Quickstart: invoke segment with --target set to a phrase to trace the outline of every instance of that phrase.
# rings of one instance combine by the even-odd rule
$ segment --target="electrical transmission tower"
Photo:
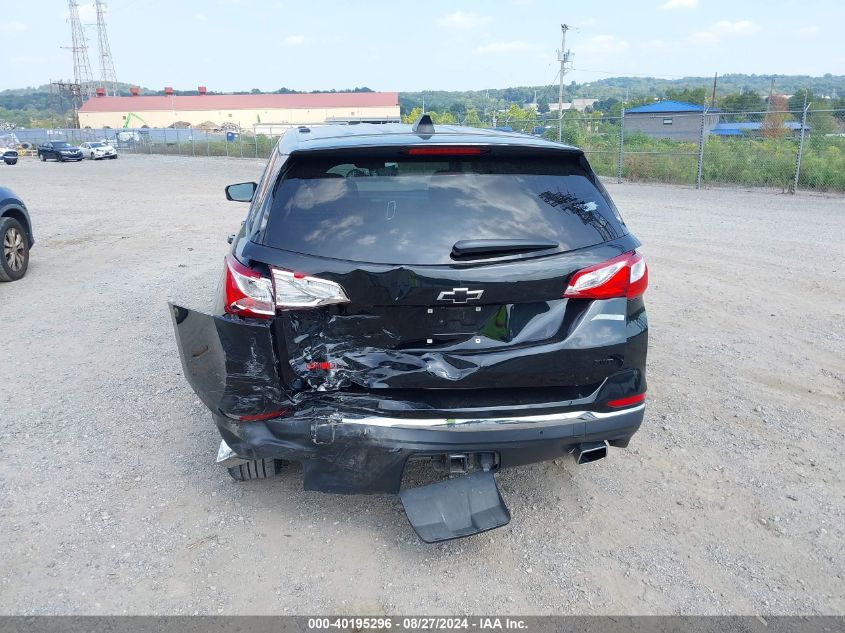
[[[98,43],[99,47],[101,80],[107,94],[117,96],[117,85],[116,74],[107,34],[104,13],[105,3],[101,0],[95,0],[95,4],[97,20]]]
[[[74,83],[79,85],[82,98],[87,98],[91,96],[93,91],[93,76],[87,50],[87,43],[78,10],[77,0],[68,0],[69,16],[72,32],[72,44],[70,48],[73,54],[74,76]]]

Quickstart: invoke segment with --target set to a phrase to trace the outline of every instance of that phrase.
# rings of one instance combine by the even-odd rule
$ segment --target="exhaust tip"
[[[606,457],[608,446],[607,440],[601,442],[592,442],[576,445],[572,453],[577,464],[581,465],[597,461]]]

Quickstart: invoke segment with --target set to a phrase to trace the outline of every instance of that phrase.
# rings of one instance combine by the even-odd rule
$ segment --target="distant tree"
[[[684,88],[681,90],[673,88],[667,89],[665,93],[667,99],[686,102],[701,105],[705,105],[709,96],[708,89],[704,87],[697,87],[695,88]]]
[[[618,108],[621,103],[620,100],[614,97],[610,97],[608,98],[602,99],[593,104],[593,110],[595,111],[608,112],[615,108],[618,114]]]
[[[807,104],[812,104],[814,97],[812,90],[804,88],[802,88],[795,91],[788,101],[788,110],[794,113],[797,118],[800,118],[802,112],[805,105],[805,98]]]
[[[758,93],[751,91],[746,92],[740,92],[727,94],[722,97],[719,106],[726,112],[760,112],[766,109],[762,98]]]
[[[252,94],[260,94],[263,92],[258,88],[254,88],[249,92]]]
[[[447,111],[440,113],[432,111],[430,113],[433,123],[437,124],[448,125],[454,125],[458,123],[457,119],[451,112]]]
[[[808,114],[807,125],[811,134],[815,137],[823,137],[828,134],[832,134],[836,132],[838,128],[835,117],[829,112],[813,112],[812,108]]]
[[[840,97],[839,99],[833,100],[830,107],[834,110],[833,114],[834,118],[841,122],[845,122],[845,97]]]
[[[785,111],[788,105],[786,97],[782,95],[772,95],[769,102],[769,110],[761,126],[761,134],[764,138],[771,139],[777,139],[782,138],[790,132],[784,125],[787,115]]]
[[[537,112],[540,114],[544,114],[550,111],[548,98],[544,97],[540,97],[537,101]]]
[[[481,120],[476,109],[471,107],[466,110],[465,118],[464,116],[463,124],[469,126],[474,126],[481,125]]]
[[[639,97],[626,100],[623,105],[626,109],[630,109],[638,106],[651,104],[655,102],[655,99],[651,97]]]
[[[522,108],[513,103],[498,121],[499,125],[509,126],[516,130],[524,132],[530,132],[536,122],[537,114],[533,108]]]
[[[466,112],[466,106],[462,103],[458,101],[452,103],[449,107],[449,112],[458,120],[463,118]]]
[[[525,109],[524,111],[520,106],[514,104],[509,107],[504,117],[507,121],[511,121],[524,120],[526,117]]]
[[[413,123],[421,116],[423,112],[421,107],[417,106],[405,115],[401,115],[401,122],[408,124]]]

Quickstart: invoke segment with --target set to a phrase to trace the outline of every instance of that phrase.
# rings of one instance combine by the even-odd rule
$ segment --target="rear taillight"
[[[275,314],[275,308],[272,281],[240,263],[233,255],[229,254],[225,259],[226,276],[225,283],[225,312],[233,314],[263,318],[269,318]]]
[[[565,298],[605,299],[623,297],[632,299],[643,295],[648,285],[648,270],[643,257],[635,252],[630,252],[590,267],[580,270],[573,275],[564,293]]]
[[[227,313],[262,318],[274,317],[277,308],[287,309],[294,308],[309,308],[350,302],[343,288],[337,283],[320,278],[308,276],[301,273],[271,268],[272,279],[263,276],[256,271],[240,263],[232,254],[226,255],[225,309]]]
[[[275,305],[280,308],[308,308],[350,302],[343,288],[337,283],[323,279],[309,276],[303,274],[274,268],[272,272],[275,289]]]

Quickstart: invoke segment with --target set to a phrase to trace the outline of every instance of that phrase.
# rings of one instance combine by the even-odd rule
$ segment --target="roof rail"
[[[420,135],[431,135],[435,133],[433,121],[428,113],[422,113],[420,116],[412,126],[412,131]]]

